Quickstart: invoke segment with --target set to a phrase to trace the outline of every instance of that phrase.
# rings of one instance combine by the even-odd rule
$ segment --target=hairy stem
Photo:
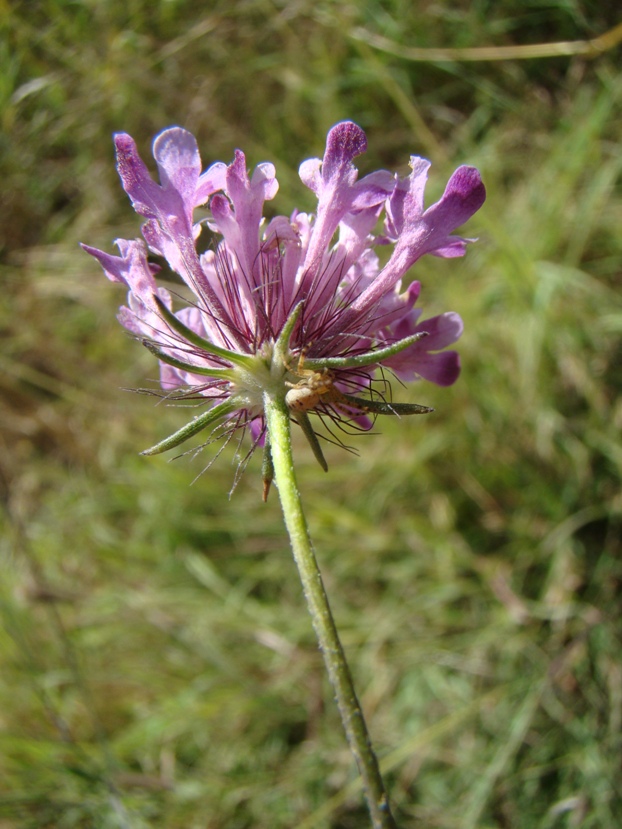
[[[297,486],[293,464],[289,412],[284,401],[265,394],[264,404],[274,467],[274,480],[278,489],[287,530],[289,534],[295,560],[302,582],[304,593],[323,657],[334,692],[347,738],[363,780],[364,790],[374,829],[397,829],[390,810],[387,796],[359,702],[356,695],[347,661],[338,635],[313,549]]]

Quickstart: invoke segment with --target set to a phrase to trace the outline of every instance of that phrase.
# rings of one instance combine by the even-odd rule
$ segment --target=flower
[[[115,135],[118,173],[137,213],[146,218],[141,239],[117,240],[118,257],[85,245],[84,249],[100,262],[108,278],[129,288],[128,304],[120,309],[119,321],[155,353],[160,362],[161,384],[166,395],[199,398],[209,409],[145,454],[163,452],[208,427],[218,435],[231,435],[239,428],[250,427],[254,446],[265,442],[264,395],[281,401],[306,434],[320,463],[327,468],[308,414],[369,428],[368,414],[411,414],[432,411],[425,405],[390,403],[385,379],[382,396],[373,384],[376,373],[384,367],[403,380],[426,379],[442,386],[454,383],[461,369],[457,352],[444,349],[458,339],[463,329],[459,315],[449,312],[423,321],[416,305],[421,285],[415,281],[402,291],[401,281],[411,266],[426,253],[448,258],[462,256],[470,240],[452,234],[484,204],[485,192],[478,170],[463,165],[453,173],[440,200],[425,210],[424,191],[430,162],[414,156],[410,159],[411,174],[403,179],[382,169],[359,179],[353,159],[366,151],[366,135],[360,127],[346,120],[329,130],[324,158],[305,160],[299,170],[302,181],[318,197],[315,215],[298,212],[263,220],[263,207],[279,190],[272,163],[260,163],[249,178],[244,153],[237,149],[232,164],[216,162],[203,173],[196,139],[187,131],[176,126],[158,134],[152,146],[161,184],[154,182],[130,135]],[[155,283],[159,267],[148,260],[149,252],[162,258],[192,293],[184,308],[174,311],[172,293]],[[223,238],[202,253],[197,252],[197,241],[205,228]],[[381,267],[374,246],[394,246],[386,264]],[[204,206],[204,218],[196,221],[195,210]],[[374,234],[384,212],[382,231]]]

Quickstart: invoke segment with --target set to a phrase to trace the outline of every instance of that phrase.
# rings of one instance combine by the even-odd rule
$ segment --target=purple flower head
[[[197,144],[190,132],[174,126],[156,137],[153,147],[160,183],[154,182],[130,135],[116,134],[117,164],[122,183],[137,213],[145,217],[142,240],[117,240],[118,257],[83,245],[101,264],[108,279],[127,285],[128,304],[120,309],[119,321],[159,358],[162,387],[166,394],[203,400],[208,410],[146,453],[162,452],[208,427],[213,435],[230,436],[239,428],[250,427],[254,446],[265,443],[264,395],[281,401],[306,434],[320,463],[327,468],[308,414],[369,428],[369,415],[424,413],[428,407],[388,401],[386,381],[381,395],[374,386],[374,377],[382,366],[403,380],[425,379],[443,386],[454,383],[461,369],[457,352],[445,349],[459,338],[463,324],[455,312],[422,320],[417,303],[421,286],[417,281],[402,291],[402,278],[424,253],[450,258],[463,255],[469,240],[453,234],[482,206],[486,193],[477,169],[464,166],[454,171],[440,200],[425,210],[424,193],[429,161],[412,156],[410,175],[403,179],[382,170],[360,178],[353,160],[367,149],[365,132],[353,122],[340,122],[329,131],[323,159],[307,159],[300,167],[300,179],[317,196],[317,211],[263,219],[264,202],[274,199],[278,189],[274,165],[262,162],[249,177],[244,153],[238,149],[230,166],[218,161],[203,172]],[[149,253],[162,258],[185,285],[174,296],[155,282],[159,267],[149,262]],[[217,238],[205,253],[198,253],[197,240],[206,229]],[[375,245],[394,246],[384,267],[374,252]],[[203,218],[194,216],[200,206]]]

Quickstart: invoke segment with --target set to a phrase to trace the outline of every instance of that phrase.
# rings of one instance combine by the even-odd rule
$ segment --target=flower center
[[[240,406],[253,414],[260,414],[264,407],[264,395],[267,391],[274,398],[285,397],[288,385],[285,379],[289,371],[287,365],[274,359],[274,343],[266,343],[256,355],[244,366],[238,366],[233,369],[233,378],[231,382],[231,395],[235,396]]]

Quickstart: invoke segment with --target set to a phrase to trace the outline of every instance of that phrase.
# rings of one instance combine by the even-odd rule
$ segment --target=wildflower
[[[250,427],[254,447],[267,442],[264,408],[265,394],[287,406],[291,419],[301,426],[323,468],[327,466],[308,414],[368,429],[370,414],[414,414],[432,411],[426,406],[390,402],[385,379],[381,395],[374,383],[383,367],[403,380],[425,379],[445,387],[455,382],[461,369],[457,352],[447,349],[463,332],[459,315],[449,312],[423,321],[416,305],[420,291],[419,281],[402,290],[402,279],[413,264],[426,253],[449,258],[463,255],[469,240],[451,234],[482,206],[486,193],[476,168],[462,166],[453,173],[439,202],[424,210],[424,193],[429,161],[411,156],[409,177],[401,178],[381,169],[359,179],[353,159],[367,150],[364,130],[351,122],[341,122],[329,130],[324,158],[303,161],[299,176],[318,198],[315,215],[298,212],[263,220],[263,203],[274,198],[279,188],[272,163],[260,163],[249,178],[244,154],[238,149],[230,166],[217,161],[203,173],[196,140],[188,131],[174,126],[158,135],[152,145],[161,183],[153,181],[129,134],[115,135],[119,175],[137,213],[146,218],[142,240],[117,240],[120,256],[82,246],[102,264],[106,277],[129,287],[128,304],[120,309],[119,321],[159,358],[161,386],[167,395],[204,400],[207,410],[144,454],[163,452],[208,427],[214,436],[231,436],[237,429]],[[159,267],[148,260],[149,252],[164,259],[192,293],[182,309],[174,311],[172,293],[155,283]],[[222,239],[200,254],[195,243],[206,228]],[[393,245],[387,264],[381,267],[374,246]],[[194,211],[203,206],[205,216],[197,221]],[[384,212],[382,230],[374,234]]]

